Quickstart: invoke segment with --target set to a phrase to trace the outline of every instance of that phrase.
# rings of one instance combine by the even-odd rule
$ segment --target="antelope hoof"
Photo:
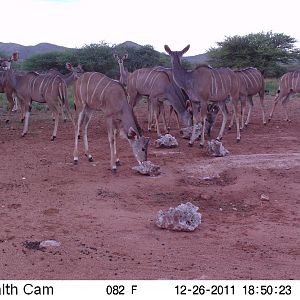
[[[200,144],[202,143],[199,144],[200,148],[204,148],[204,144]]]
[[[92,155],[88,154],[85,154],[85,155],[88,159],[89,162],[93,162],[93,158]]]
[[[216,140],[220,142],[221,142],[222,138],[223,137],[217,137]]]
[[[73,162],[74,165],[78,165],[78,159],[74,159]]]
[[[80,139],[80,135],[78,135],[78,141]]]
[[[268,122],[272,121],[271,120],[271,117],[269,117]]]
[[[189,147],[193,147],[193,143],[191,142],[189,142],[188,145]]]
[[[237,139],[237,143],[240,143],[240,139]]]
[[[121,164],[120,160],[117,160],[116,163],[117,166],[121,166]]]
[[[5,122],[7,125],[9,123],[9,119],[8,118]]]
[[[56,136],[52,136],[51,141],[54,141],[56,138]]]
[[[21,137],[25,137],[27,133],[22,133]]]
[[[231,126],[228,126],[228,130],[230,131],[232,129]]]
[[[117,169],[118,168],[114,167],[112,168],[112,172],[114,175],[117,174]]]
[[[64,119],[64,123],[66,123],[66,121],[68,120]]]
[[[267,122],[263,122],[263,125],[266,126],[267,124]]]
[[[21,121],[21,123],[24,123],[24,120],[26,119],[22,118]]]

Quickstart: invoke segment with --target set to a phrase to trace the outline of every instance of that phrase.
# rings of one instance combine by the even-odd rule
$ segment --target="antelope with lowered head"
[[[236,76],[237,75],[240,85],[240,98],[242,111],[241,120],[241,129],[242,129],[249,124],[250,120],[251,113],[253,108],[253,96],[257,94],[259,95],[260,103],[262,114],[263,124],[266,125],[266,121],[264,107],[264,98],[265,90],[264,78],[262,74],[258,69],[251,67],[235,71]],[[244,121],[245,117],[246,101],[249,104],[249,108],[247,118],[245,123]],[[230,130],[233,124],[234,116],[233,114],[229,127]]]
[[[275,108],[280,101],[282,101],[282,105],[284,109],[285,113],[285,120],[289,122],[291,122],[290,117],[289,119],[287,108],[287,104],[291,96],[295,94],[300,92],[300,70],[295,70],[297,71],[293,71],[285,73],[281,78],[279,84],[279,88],[278,93],[273,103],[273,104],[269,117],[269,121],[271,121]]]
[[[83,139],[85,151],[85,155],[88,157],[89,161],[93,161],[93,158],[89,151],[87,133],[88,125],[94,111],[103,111],[106,122],[111,156],[110,162],[112,171],[116,173],[117,167],[120,163],[117,152],[116,137],[119,132],[123,134],[132,148],[134,156],[139,163],[147,160],[147,151],[149,139],[143,136],[132,109],[127,100],[127,95],[123,86],[117,81],[111,79],[103,74],[96,72],[86,72],[74,84],[74,94],[75,102],[78,118],[75,133],[74,164],[78,164],[78,138],[81,126],[83,129]]]
[[[204,135],[206,126],[205,125],[207,113],[207,101],[219,103],[218,104],[223,115],[223,120],[221,128],[217,138],[218,140],[222,139],[225,126],[227,119],[227,112],[225,102],[230,96],[232,102],[235,115],[237,131],[237,142],[240,142],[240,135],[239,120],[237,116],[237,107],[239,96],[239,82],[234,72],[228,68],[224,68],[214,69],[207,65],[201,65],[191,71],[187,71],[182,67],[180,59],[189,49],[190,45],[186,46],[182,51],[173,51],[165,44],[165,50],[170,56],[173,69],[173,77],[176,84],[186,92],[192,104],[194,123],[193,133],[188,145],[192,146],[196,138],[196,124],[202,122],[202,129],[200,146],[204,147]]]
[[[179,115],[185,126],[191,126],[191,116],[186,107],[186,100],[182,92],[173,81],[170,69],[160,67],[146,68],[138,69],[131,73],[124,68],[123,60],[128,58],[127,53],[121,57],[116,54],[113,54],[119,65],[120,71],[120,81],[127,89],[130,103],[134,108],[139,100],[144,96],[148,97],[148,130],[151,131],[153,116],[156,124],[157,135],[161,136],[158,119],[161,112],[165,131],[169,131],[166,125],[166,121],[163,101],[167,100],[169,103]]]
[[[23,138],[27,134],[28,130],[28,126],[30,111],[31,111],[32,101],[43,103],[47,103],[47,104],[55,119],[55,123],[53,133],[51,139],[52,141],[56,138],[59,118],[61,107],[65,107],[68,116],[71,120],[74,127],[75,126],[74,119],[70,109],[66,83],[60,75],[56,74],[39,74],[35,72],[29,72],[19,79],[16,83],[16,93],[18,98],[25,113],[25,117],[24,126],[22,134]]]

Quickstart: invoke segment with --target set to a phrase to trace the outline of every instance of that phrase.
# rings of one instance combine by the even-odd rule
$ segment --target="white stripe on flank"
[[[151,91],[153,88],[153,86],[156,81],[156,80],[160,74],[161,73],[157,73],[155,77],[155,74],[153,77],[152,84],[150,88]]]
[[[92,103],[94,95],[95,95],[96,91],[100,84],[106,77],[104,75],[99,81],[94,89],[93,93],[92,94],[90,99],[90,103]],[[100,95],[100,99],[101,101],[101,97]],[[103,93],[103,90],[102,91]],[[88,94],[88,91],[87,92]],[[101,94],[102,96],[102,93]]]
[[[56,76],[52,78],[51,92],[51,96],[52,95],[54,88],[54,86],[57,76]]]
[[[212,89],[211,94],[212,92],[211,96],[213,97],[214,93],[217,94],[217,88],[216,79],[214,73],[213,69],[212,71],[211,69],[212,79]]]
[[[243,72],[240,72],[240,74],[242,78],[246,85],[246,89],[248,92],[248,84],[247,77],[249,81],[249,79],[248,76]]]
[[[255,87],[255,85],[258,86],[258,82],[257,82],[255,77],[254,76],[251,71],[249,71],[249,75],[253,78],[254,82],[254,83],[251,81],[253,87]]]
[[[217,70],[218,75],[219,74],[221,85],[222,86],[221,89],[221,96],[223,92],[225,95],[225,87],[223,82],[223,78],[221,77],[223,77],[221,73]]]
[[[45,75],[42,81],[39,86],[39,95],[41,95],[42,91],[41,92],[43,85],[43,83],[46,78],[46,77]]]
[[[89,86],[90,82],[91,79],[94,74],[98,74],[95,72],[93,73],[89,76],[86,86],[87,87],[87,91],[89,90]],[[90,94],[87,93],[87,97],[86,102],[88,103],[89,102],[88,95]]]
[[[140,71],[140,69],[138,69],[136,78],[135,87],[137,91],[137,84]]]
[[[149,77],[154,70],[151,70],[148,74],[144,82],[142,87],[144,87],[147,82],[149,78]],[[151,80],[153,79],[152,77]],[[150,80],[150,82],[151,82],[151,81]]]
[[[101,101],[102,96],[107,87],[109,86],[112,81],[110,79],[109,81],[102,91],[99,99]]]

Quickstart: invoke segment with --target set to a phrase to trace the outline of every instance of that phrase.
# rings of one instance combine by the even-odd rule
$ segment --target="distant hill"
[[[24,60],[33,55],[37,54],[41,54],[51,52],[57,52],[64,51],[71,48],[68,48],[48,43],[40,43],[36,45],[32,46],[24,46],[19,44],[13,43],[4,43],[0,42],[0,51],[5,53],[8,56],[12,54],[13,52],[18,51],[20,60]],[[192,64],[197,64],[207,62],[208,58],[207,54],[206,53],[193,56],[187,56],[183,58],[188,61]],[[125,41],[117,46],[123,46],[127,47],[138,48],[143,47],[135,42],[129,41]]]
[[[207,53],[202,53],[204,54],[200,54],[193,56],[187,56],[183,58],[188,61],[192,64],[196,64],[207,63],[209,59],[209,57]]]
[[[48,43],[40,43],[36,45],[32,46],[24,46],[19,44],[13,43],[4,43],[0,42],[0,51],[3,52],[9,56],[10,55],[14,52],[17,51],[19,52],[19,56],[20,60],[22,60],[26,59],[32,55],[37,54],[52,52],[56,52],[64,51],[69,48]]]

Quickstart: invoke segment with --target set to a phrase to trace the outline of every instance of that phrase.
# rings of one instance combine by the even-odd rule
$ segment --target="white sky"
[[[0,0],[1,6],[1,23],[0,42],[12,42],[28,46],[46,42],[68,47],[81,47],[86,44],[97,43],[103,41],[109,44],[117,44],[129,40],[142,45],[151,44],[157,51],[164,52],[163,44],[168,44],[172,50],[181,50],[188,44],[192,45],[187,55],[196,55],[204,52],[229,36],[271,31],[275,33],[284,33],[294,38],[299,42],[295,45],[300,48],[300,0],[294,0],[194,0],[104,0]]]

